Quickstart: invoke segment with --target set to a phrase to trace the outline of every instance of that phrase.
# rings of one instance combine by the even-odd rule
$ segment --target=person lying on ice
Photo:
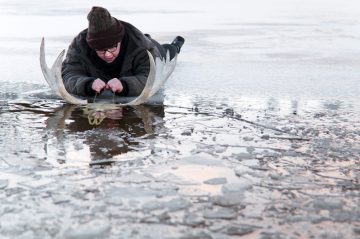
[[[171,44],[165,44],[161,45],[147,34],[145,34],[129,23],[117,19],[111,16],[108,10],[102,7],[93,6],[87,17],[89,23],[88,28],[79,33],[74,39],[68,49],[67,54],[62,66],[62,76],[65,87],[69,93],[81,96],[92,96],[105,90],[110,90],[120,96],[139,96],[145,85],[150,69],[150,62],[146,49],[155,57],[166,57],[166,51],[169,51],[171,60],[179,52],[184,42],[184,38],[180,36],[176,37]]]

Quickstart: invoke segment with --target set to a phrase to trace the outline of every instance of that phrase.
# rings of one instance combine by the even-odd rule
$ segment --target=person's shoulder
[[[144,43],[146,46],[147,40],[147,39],[141,31],[136,27],[130,23],[121,20],[117,20],[124,26],[126,32],[128,36],[134,39],[139,43],[143,45]]]
[[[84,41],[86,41],[86,37],[88,30],[87,28],[83,30],[75,36],[72,42],[74,44],[79,44],[83,42]]]
[[[82,51],[87,48],[86,37],[88,30],[87,28],[83,30],[74,37],[71,43],[70,47],[76,49],[78,51]]]

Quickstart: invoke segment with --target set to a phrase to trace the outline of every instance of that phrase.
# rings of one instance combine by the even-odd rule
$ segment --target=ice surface
[[[237,216],[237,214],[235,210],[230,208],[220,208],[216,209],[206,209],[204,212],[204,218],[213,219],[235,219]]]
[[[105,111],[107,117],[98,127],[88,124],[89,109],[65,104],[50,93],[41,72],[39,62],[39,48],[42,36],[47,39],[47,60],[52,63],[59,53],[69,45],[73,37],[87,25],[86,15],[92,5],[99,5],[99,1],[81,1],[60,0],[55,2],[15,0],[11,1],[2,0],[0,10],[0,115],[0,238],[230,238],[242,236],[252,238],[359,238],[360,106],[359,68],[360,4],[357,0],[293,0],[249,1],[225,0],[221,2],[200,0],[194,1],[141,0],[123,1],[106,0],[101,2],[117,18],[130,22],[162,43],[170,43],[176,35],[183,35],[186,40],[173,73],[159,94],[145,105]]]
[[[111,226],[107,223],[103,221],[98,221],[100,222],[93,222],[88,224],[90,225],[81,225],[75,229],[71,228],[65,231],[64,236],[65,238],[74,239],[88,239],[104,237],[107,235],[111,228]]]
[[[0,180],[0,189],[3,189],[7,187],[9,182],[7,181],[9,180]]]
[[[209,179],[203,182],[206,184],[210,184],[214,185],[221,184],[225,184],[227,182],[226,178],[211,178],[213,179]]]

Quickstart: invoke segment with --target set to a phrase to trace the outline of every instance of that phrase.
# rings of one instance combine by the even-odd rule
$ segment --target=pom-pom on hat
[[[93,6],[87,17],[89,24],[86,39],[87,42],[90,47],[95,50],[99,50],[112,47],[122,40],[124,36],[125,32],[124,26],[117,20],[111,16],[107,9],[97,6]]]

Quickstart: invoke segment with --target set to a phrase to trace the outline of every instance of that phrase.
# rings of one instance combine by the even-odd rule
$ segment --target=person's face
[[[96,52],[99,57],[100,58],[108,63],[110,63],[114,61],[118,56],[120,52],[120,50],[121,42],[118,42],[115,46],[108,48],[104,49],[96,50]]]

